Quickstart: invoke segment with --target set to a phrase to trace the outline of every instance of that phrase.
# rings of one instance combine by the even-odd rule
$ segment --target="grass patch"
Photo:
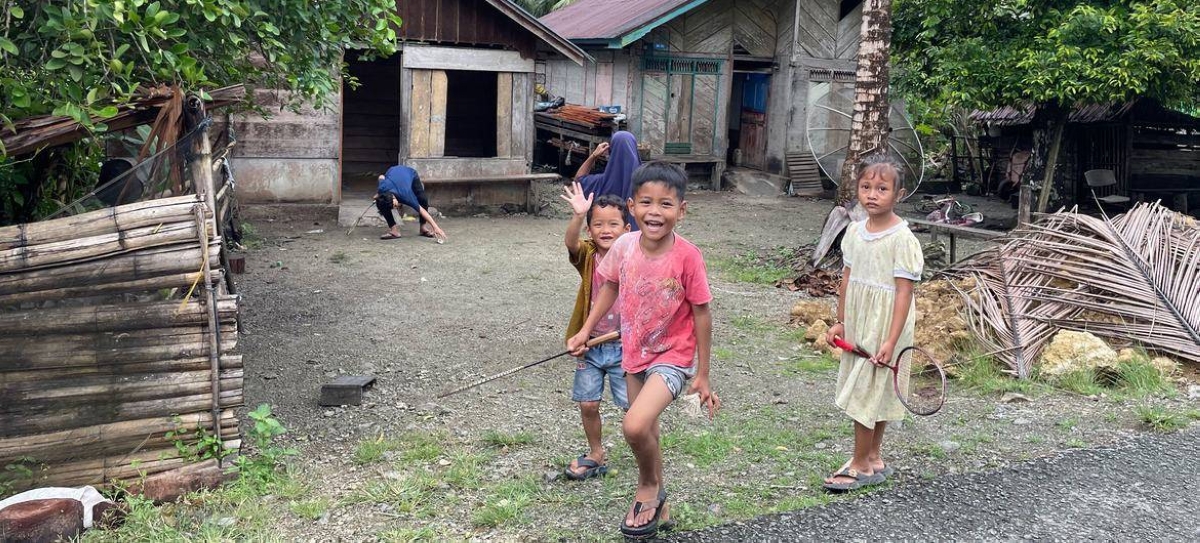
[[[265,240],[255,226],[248,222],[244,222],[239,226],[242,233],[241,245],[250,250],[255,250],[260,248],[264,245]]]
[[[1140,406],[1135,408],[1135,412],[1138,418],[1147,428],[1160,433],[1171,433],[1184,428],[1190,423],[1190,419],[1197,419],[1200,414],[1194,411],[1186,412],[1177,412],[1161,406]]]
[[[723,347],[712,347],[712,356],[717,359],[722,360],[733,360],[736,356],[735,352],[731,349]]]
[[[744,332],[767,332],[775,329],[772,324],[762,319],[748,315],[741,315],[733,318],[730,321],[733,327]]]
[[[347,503],[362,503],[385,504],[392,506],[397,512],[424,517],[432,516],[435,511],[433,506],[437,503],[436,492],[440,482],[436,476],[426,472],[411,474],[404,474],[396,478],[386,478],[374,479],[353,493],[346,499]]]
[[[699,467],[708,467],[714,464],[725,460],[734,452],[737,442],[734,436],[722,431],[709,430],[691,431],[684,429],[670,431],[662,436],[662,447],[664,451],[670,451],[682,454],[688,457]]]
[[[1072,438],[1065,442],[1065,446],[1069,448],[1086,448],[1089,444],[1083,440],[1079,438]]]
[[[822,352],[817,356],[806,355],[789,358],[784,364],[787,372],[793,374],[826,374],[834,371],[840,366],[840,361],[832,357],[832,355],[826,352]]]
[[[535,440],[533,434],[526,432],[519,432],[510,434],[493,430],[489,430],[482,436],[482,441],[490,447],[504,448],[532,444]]]
[[[496,486],[483,506],[472,513],[472,524],[478,527],[494,528],[502,525],[523,524],[529,521],[525,512],[526,508],[533,503],[541,492],[539,484],[535,478],[528,477],[512,481],[508,481]]]
[[[719,258],[712,261],[714,270],[729,281],[759,284],[772,285],[794,273],[790,266],[782,264],[794,256],[794,251],[786,248],[780,248],[773,254],[765,258],[751,251],[729,258]]]
[[[342,251],[337,251],[330,255],[328,261],[334,264],[340,264],[345,262],[349,259],[346,253]]]
[[[387,452],[396,450],[400,448],[401,444],[395,441],[387,439],[381,434],[375,438],[362,440],[357,446],[354,453],[354,461],[358,464],[362,465],[374,463],[382,460]]]
[[[1064,431],[1069,432],[1075,429],[1078,424],[1076,420],[1072,418],[1067,418],[1057,421],[1055,424],[1059,429]]]
[[[443,481],[452,486],[463,489],[475,489],[481,486],[483,479],[483,466],[489,460],[489,456],[484,454],[478,454],[462,451],[455,451],[450,458],[450,464],[442,476]]]
[[[1100,383],[1094,371],[1086,370],[1080,370],[1072,371],[1054,379],[1053,384],[1062,389],[1086,396],[1099,395],[1107,391]]]
[[[958,382],[966,388],[982,394],[992,394],[1010,392],[1017,392],[1025,394],[1033,394],[1040,389],[1038,384],[1028,379],[1022,380],[1016,379],[1002,371],[1000,366],[991,356],[975,356],[966,359],[957,365],[954,374]]]
[[[319,520],[330,508],[330,502],[324,498],[288,502],[288,506],[292,513],[302,518],[309,520]]]
[[[1140,398],[1151,396],[1171,397],[1175,395],[1176,389],[1169,379],[1165,376],[1144,357],[1139,357],[1132,360],[1119,364],[1117,368],[1117,380],[1120,392],[1129,397]]]
[[[388,531],[378,534],[379,540],[389,543],[408,543],[442,541],[447,540],[433,528],[428,526],[412,528],[402,528]]]

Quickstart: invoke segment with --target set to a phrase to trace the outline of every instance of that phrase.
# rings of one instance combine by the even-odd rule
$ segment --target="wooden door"
[[[770,76],[766,74],[744,74],[745,78],[741,103],[740,128],[740,139],[738,147],[742,152],[742,166],[761,170],[766,169],[767,125],[766,106],[767,102]]]
[[[691,154],[691,147],[694,83],[694,75],[688,74],[682,75],[670,74],[666,143],[665,154]]]

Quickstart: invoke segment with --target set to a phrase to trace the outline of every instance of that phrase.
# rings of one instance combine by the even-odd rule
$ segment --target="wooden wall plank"
[[[837,38],[835,52],[835,58],[852,60],[856,58],[861,36],[862,10],[861,4],[838,23]]]
[[[691,108],[692,102],[692,87],[694,75],[676,75],[670,76],[670,91],[666,132],[666,143],[683,143],[690,142],[690,123],[692,112]]]
[[[534,96],[533,87],[533,80],[530,74],[520,73],[512,75],[512,111],[511,136],[512,146],[510,156],[523,158],[528,162],[532,162],[534,131],[532,116]]]
[[[693,154],[711,154],[714,150],[714,137],[715,133],[714,124],[716,117],[724,113],[729,105],[721,106],[717,103],[718,90],[721,84],[719,76],[695,76],[695,92],[693,98],[694,102],[691,139],[693,146]]]
[[[663,154],[666,135],[665,116],[668,92],[667,85],[667,78],[665,74],[644,74],[642,102],[640,113],[642,118],[641,135],[644,143],[650,146],[652,154]]]
[[[837,14],[834,10],[838,8],[831,3],[820,0],[798,0],[799,18],[799,26],[797,40],[807,56],[818,58],[834,58],[837,40],[837,27],[838,21]]]
[[[448,81],[447,75],[444,70],[433,70],[431,76],[431,95],[429,140],[430,156],[439,157],[444,155],[446,128],[446,116]]]
[[[414,158],[427,158],[431,156],[430,133],[430,125],[432,82],[432,70],[412,70],[412,85],[411,98],[412,102],[411,115],[409,122],[411,136],[410,140],[409,157]]]
[[[411,147],[411,133],[410,126],[411,122],[412,100],[411,90],[413,83],[413,70],[401,68],[400,97],[399,142],[398,156],[396,158],[396,163],[402,163],[409,155]]]
[[[508,72],[497,73],[497,122],[496,127],[497,157],[509,157],[514,156],[512,139],[514,111],[513,94],[513,74]]]
[[[473,49],[410,44],[405,44],[404,49],[404,67],[416,69],[446,69],[476,71],[534,72],[534,58],[523,58],[519,52],[487,49]]]
[[[595,96],[596,105],[613,105],[613,63],[602,63],[597,65]]]
[[[733,4],[733,39],[751,54],[755,56],[770,57],[775,54],[778,23],[773,3],[762,0],[743,0]]]
[[[620,105],[627,114],[632,104],[632,91],[630,87],[631,82],[630,57],[622,54],[623,55],[616,55],[612,64],[613,71],[612,76],[613,83],[611,99],[611,103],[615,105]]]

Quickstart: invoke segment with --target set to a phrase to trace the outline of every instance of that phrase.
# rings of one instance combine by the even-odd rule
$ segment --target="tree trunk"
[[[1033,120],[1033,142],[1028,166],[1024,172],[1021,183],[1039,191],[1037,203],[1033,210],[1039,213],[1045,213],[1051,200],[1050,195],[1057,189],[1053,184],[1062,137],[1066,122],[1068,112],[1054,102],[1039,105]]]
[[[862,10],[861,38],[857,56],[857,68],[855,88],[855,101],[850,139],[845,162],[843,163],[836,202],[839,206],[853,201],[856,195],[856,178],[861,157],[886,149],[886,140],[889,129],[889,64],[892,28],[891,19],[891,0],[865,0]]]

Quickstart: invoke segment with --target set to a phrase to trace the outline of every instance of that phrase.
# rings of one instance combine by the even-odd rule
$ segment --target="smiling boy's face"
[[[589,236],[600,251],[607,251],[621,234],[629,231],[629,225],[625,222],[623,213],[619,208],[612,206],[595,206],[591,211],[591,219],[587,226]]]
[[[678,221],[683,218],[686,212],[686,203],[674,189],[666,183],[651,181],[640,185],[630,201],[629,206],[633,215],[639,226],[643,237],[655,241],[663,239],[672,232]]]

